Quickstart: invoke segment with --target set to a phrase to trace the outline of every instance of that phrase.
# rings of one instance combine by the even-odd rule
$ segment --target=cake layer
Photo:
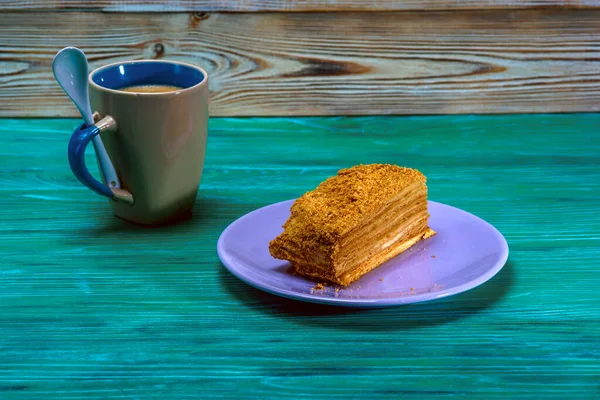
[[[339,170],[338,175],[324,181],[314,190],[306,193],[295,201],[291,208],[291,215],[284,225],[285,233],[295,240],[313,240],[325,244],[338,243],[339,239],[358,226],[366,216],[379,211],[395,197],[406,189],[417,184],[425,188],[425,177],[419,172],[412,169],[382,164],[356,166],[352,168]]]
[[[406,239],[400,239],[395,242],[384,250],[370,258],[365,259],[362,263],[356,266],[353,270],[341,275],[336,283],[346,286],[372,270],[410,248],[423,239],[427,239],[435,234],[435,232],[426,226],[425,230],[413,236]]]
[[[340,276],[335,275],[332,270],[325,270],[321,268],[316,268],[312,264],[301,261],[296,262],[290,261],[295,273],[320,281],[326,281],[344,286],[347,286],[365,274],[380,266],[382,264],[410,248],[420,241],[435,235],[434,231],[427,227],[424,231],[406,239],[399,239],[379,253],[359,264],[351,271],[345,273]]]
[[[369,219],[370,223],[361,225],[360,229],[355,229],[347,240],[343,241],[333,252],[333,258],[329,259],[324,254],[317,252],[310,254],[304,253],[292,243],[286,244],[287,258],[293,264],[297,273],[328,280],[335,283],[346,285],[363,274],[385,261],[412,245],[413,238],[422,237],[424,233],[430,231],[427,225],[428,216],[425,197],[415,192],[414,196],[406,197],[400,196],[393,205],[386,210],[385,219],[379,214]],[[411,244],[403,247],[404,243]]]
[[[386,205],[379,210],[363,217],[361,223],[339,239],[335,247],[340,248],[347,246],[356,246],[355,240],[363,242],[373,238],[363,236],[369,231],[378,234],[377,229],[385,228],[390,218],[403,220],[408,214],[417,212],[418,206],[426,211],[426,190],[423,189],[423,185],[413,185],[398,194],[395,198],[390,199]],[[315,240],[312,231],[305,230],[295,237],[290,237],[287,231],[274,240],[270,247],[275,256],[284,255],[279,253],[283,252],[296,258],[303,258],[314,263],[322,263],[329,264],[334,249],[329,243],[322,243],[318,246],[310,246]],[[288,220],[288,226],[298,221]],[[365,225],[371,225],[365,231]]]
[[[415,184],[400,192],[398,195],[391,199],[379,210],[363,217],[362,221],[352,230],[342,237],[339,242],[339,248],[344,249],[347,245],[356,248],[366,244],[366,242],[377,240],[383,235],[388,234],[388,231],[396,231],[401,230],[403,221],[415,214],[424,213],[427,218],[427,191],[423,184]]]
[[[421,239],[435,233],[428,228],[427,189],[425,177],[419,171],[387,165],[375,164],[366,166],[359,166],[340,171],[337,176],[328,179],[315,190],[307,193],[297,200],[292,207],[290,217],[284,225],[284,232],[270,243],[269,250],[273,257],[290,261],[297,273],[319,279],[346,285],[413,245]]]
[[[294,257],[294,263],[296,272],[302,275],[308,274],[314,277],[320,277],[342,285],[347,285],[359,277],[413,245],[426,235],[430,236],[435,233],[427,225],[428,216],[426,210],[417,214],[413,214],[401,221],[378,238],[363,241],[361,245],[357,247],[347,246],[342,250],[336,252],[331,264],[317,263],[315,259],[306,260],[301,257]]]
[[[339,250],[334,259],[333,265],[336,275],[340,276],[353,270],[360,264],[366,261],[366,259],[374,257],[377,253],[386,251],[388,247],[394,246],[397,242],[401,242],[421,233],[427,228],[427,211],[420,212],[422,213],[412,215],[408,218],[396,223],[377,237],[373,236],[368,240],[362,241],[360,246],[353,247],[347,246]]]

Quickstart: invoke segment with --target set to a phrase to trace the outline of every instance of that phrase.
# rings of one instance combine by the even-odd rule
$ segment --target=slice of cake
[[[337,175],[325,180],[314,190],[306,193],[295,201],[291,208],[291,215],[284,225],[284,232],[272,241],[269,246],[270,253],[275,258],[289,261],[296,273],[312,278],[317,281],[328,281],[345,286],[409,248],[419,241],[435,234],[428,226],[427,189],[425,176],[417,170],[385,164],[370,164],[340,170]]]

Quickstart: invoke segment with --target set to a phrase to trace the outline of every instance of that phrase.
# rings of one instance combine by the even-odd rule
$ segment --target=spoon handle
[[[105,181],[108,186],[112,188],[120,188],[120,184],[119,179],[99,135],[96,135],[92,140],[98,162]]]

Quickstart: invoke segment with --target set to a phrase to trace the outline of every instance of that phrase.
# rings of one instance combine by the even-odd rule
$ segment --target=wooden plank
[[[114,12],[183,12],[192,11],[215,12],[253,12],[276,11],[288,12],[339,11],[381,11],[404,10],[456,10],[479,9],[534,8],[544,7],[549,8],[589,8],[600,7],[600,0],[494,0],[490,1],[470,0],[339,0],[330,1],[310,0],[246,0],[242,1],[234,0],[188,0],[176,1],[150,0],[138,1],[101,0],[97,1],[65,0],[52,1],[44,0],[0,0],[0,10],[80,10]]]
[[[316,13],[206,14],[200,17],[195,14],[15,13],[0,20],[0,116],[77,116],[76,110],[54,81],[51,72],[51,61],[57,50],[66,45],[80,46],[88,55],[93,67],[120,60],[151,58],[182,60],[200,65],[210,73],[211,113],[218,116],[245,115],[424,114],[600,111],[600,11],[576,11],[523,10],[519,11],[358,13]]]
[[[520,399],[597,399],[600,370],[600,260],[598,252],[600,173],[600,114],[579,115],[326,118],[212,119],[210,129],[206,163],[194,217],[183,224],[157,229],[136,228],[113,217],[106,201],[81,186],[68,169],[65,150],[75,120],[0,120],[0,399],[86,399],[90,400],[181,399],[369,399],[373,400],[463,398],[493,400]],[[507,238],[511,251],[509,263],[490,281],[471,291],[436,302],[370,311],[324,307],[286,300],[254,290],[225,271],[216,255],[218,234],[237,218],[258,207],[299,196],[339,169],[362,162],[393,162],[418,168],[427,174],[430,198],[470,211],[494,224]]]

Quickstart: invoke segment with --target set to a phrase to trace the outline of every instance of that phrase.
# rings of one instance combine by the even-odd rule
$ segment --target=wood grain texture
[[[121,60],[155,58],[187,61],[204,67],[210,74],[212,116],[427,114],[598,111],[600,107],[600,10],[524,10],[518,11],[450,12],[203,14],[22,13],[14,13],[0,22],[0,116],[77,116],[77,111],[52,78],[51,59],[62,46],[74,45],[84,49],[94,67]]]
[[[211,119],[206,166],[193,219],[168,228],[138,229],[113,217],[105,201],[79,185],[68,169],[65,146],[77,120],[0,120],[0,399],[247,399],[399,399],[473,398],[478,399],[592,399],[600,396],[600,238],[600,155],[599,114],[582,115],[228,119]],[[508,264],[492,280],[476,289],[441,301],[382,310],[362,311],[330,308],[289,301],[254,290],[229,274],[217,259],[217,237],[227,225],[245,213],[270,203],[297,197],[343,167],[360,163],[386,162],[417,167],[427,175],[431,199],[465,209],[493,223],[507,238],[511,251]]]
[[[95,1],[67,0],[50,1],[44,0],[0,0],[0,10],[87,10],[111,12],[183,12],[187,11],[222,12],[257,12],[272,11],[295,12],[320,11],[377,11],[400,10],[443,10],[492,9],[546,7],[567,8],[591,8],[600,6],[600,1],[596,0],[494,0],[490,1],[470,0],[336,0],[329,1],[311,0],[194,0],[173,1],[151,0],[136,1],[104,0]]]

